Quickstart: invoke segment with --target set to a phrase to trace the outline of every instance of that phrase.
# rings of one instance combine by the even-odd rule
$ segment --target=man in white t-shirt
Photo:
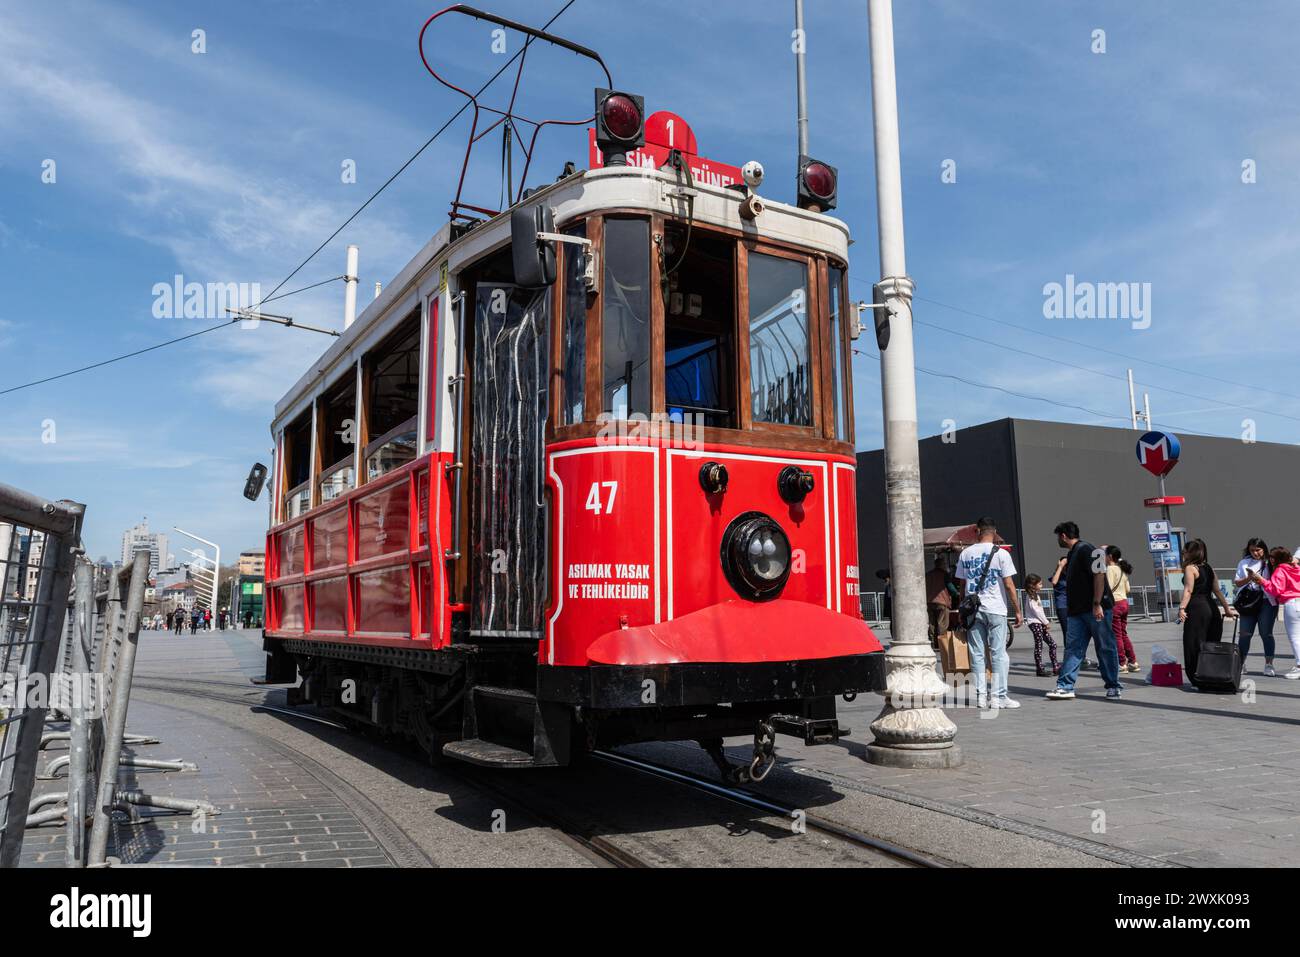
[[[1006,649],[1008,633],[1008,606],[1014,609],[1015,627],[1023,626],[1023,616],[1017,600],[1014,582],[1016,570],[1008,553],[995,544],[997,529],[994,519],[986,516],[977,521],[979,542],[964,549],[956,562],[955,577],[963,582],[964,595],[974,595],[983,576],[983,587],[978,594],[980,607],[967,635],[972,674],[975,678],[978,707],[1019,708],[1019,703],[1008,696],[1009,657]],[[993,681],[990,699],[985,672],[985,643],[990,650]]]

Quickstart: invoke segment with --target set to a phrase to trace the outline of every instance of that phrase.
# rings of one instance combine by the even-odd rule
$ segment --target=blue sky
[[[1300,68],[1294,55],[1300,6],[1286,2],[1073,2],[900,0],[896,17],[909,271],[918,285],[917,363],[927,370],[1109,414],[1112,419],[927,374],[917,375],[922,434],[1010,415],[1122,426],[1128,413],[1124,369],[1131,365],[1162,426],[1237,437],[1251,418],[1259,441],[1300,442],[1295,304],[1300,295]],[[0,55],[0,390],[197,330],[203,320],[154,318],[152,287],[180,273],[189,281],[275,284],[337,226],[461,104],[419,64],[414,38],[434,6],[407,2],[50,3],[6,0]],[[228,329],[85,374],[0,397],[0,479],[39,494],[87,502],[90,553],[118,555],[121,531],[146,513],[156,528],[179,525],[218,540],[227,553],[261,545],[267,510],[239,496],[249,463],[267,459],[272,405],[328,343],[324,338],[266,326]],[[706,156],[738,165],[751,158],[765,163],[767,197],[791,200],[795,157],[791,2],[715,6],[578,0],[553,29],[602,52],[618,85],[688,119]],[[878,274],[865,1],[807,0],[811,151],[841,169],[840,214],[853,228],[854,294],[867,298]],[[444,221],[468,125],[456,124],[286,288],[341,274],[346,243],[361,245],[361,301],[377,281],[387,281]],[[1046,319],[1043,287],[1070,275],[1085,283],[1151,283],[1149,328],[1118,319]],[[570,55],[537,53],[521,103],[543,116],[581,116],[600,75]],[[474,86],[500,66],[486,27],[463,25],[431,40],[430,53]],[[874,360],[855,360],[859,447],[880,445],[879,378]],[[543,141],[531,181],[551,180],[567,158],[585,166],[586,133],[558,131]],[[336,284],[277,303],[303,322],[341,326],[341,288]],[[500,183],[490,149],[470,173],[471,201],[494,205]],[[561,3],[497,0],[495,11],[539,26]],[[341,183],[343,160],[356,160],[357,183]],[[205,30],[207,53],[192,53],[192,30]],[[44,160],[56,160],[56,183],[42,183]],[[1244,161],[1253,160],[1257,182],[1242,183]],[[956,182],[941,181],[945,160],[955,162]],[[1093,53],[1095,30],[1105,30],[1105,53]]]

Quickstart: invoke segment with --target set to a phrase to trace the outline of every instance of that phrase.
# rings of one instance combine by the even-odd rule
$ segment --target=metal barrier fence
[[[211,815],[220,813],[211,804],[152,795],[119,786],[118,768],[145,768],[163,771],[195,770],[197,766],[180,760],[160,761],[124,754],[124,745],[157,744],[158,738],[126,734],[127,713],[149,566],[149,554],[137,551],[132,564],[97,581],[95,569],[78,547],[83,507],[69,503],[50,504],[0,484],[0,674],[5,680],[0,720],[0,867],[17,866],[25,827],[66,822],[65,865],[73,867],[105,865],[114,812],[124,812],[132,823],[139,821],[138,808],[144,806]],[[31,797],[35,779],[52,779],[67,768],[68,790]],[[36,774],[40,751],[57,742],[67,742],[68,753],[48,760],[43,774]],[[48,717],[67,730],[44,727]]]
[[[157,738],[127,734],[125,728],[145,590],[148,582],[149,554],[138,551],[132,565],[107,577],[102,590],[95,590],[94,570],[84,559],[78,564],[70,643],[74,688],[77,681],[90,685],[90,692],[72,700],[68,755],[51,759],[43,776],[51,779],[65,766],[68,770],[68,791],[47,794],[30,803],[28,827],[54,822],[68,823],[65,859],[67,866],[98,866],[107,863],[107,847],[115,810],[127,814],[131,822],[139,821],[137,808],[145,806],[191,813],[218,814],[218,809],[208,803],[158,796],[119,787],[119,768],[144,768],[162,771],[196,770],[196,765],[180,760],[154,760],[123,754],[124,745],[157,744]],[[90,823],[89,840],[86,836],[87,818]]]
[[[50,677],[56,669],[61,635],[67,620],[67,604],[84,506],[69,502],[52,503],[5,485],[0,485],[0,676],[2,680],[0,710],[0,867],[14,867],[18,862],[49,701]],[[40,556],[32,563],[33,549],[39,545]]]
[[[1129,599],[1129,621],[1162,621],[1162,601],[1158,588],[1154,585],[1130,586]],[[879,626],[889,621],[887,598],[883,592],[862,592],[859,596],[863,617],[870,625]],[[1046,589],[1039,594],[1045,614],[1050,620],[1056,621],[1057,613],[1051,599],[1050,589]],[[1025,600],[1023,589],[1018,589],[1017,595],[1023,609]],[[1172,606],[1176,615],[1178,592],[1174,590]]]

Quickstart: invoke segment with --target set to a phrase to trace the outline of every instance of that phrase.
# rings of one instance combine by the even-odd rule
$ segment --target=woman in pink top
[[[1276,569],[1268,579],[1261,578],[1253,569],[1249,571],[1250,579],[1261,586],[1265,592],[1277,600],[1289,640],[1292,646],[1296,664],[1284,677],[1293,680],[1300,679],[1300,566],[1292,563],[1292,553],[1283,548],[1273,548],[1269,555]]]

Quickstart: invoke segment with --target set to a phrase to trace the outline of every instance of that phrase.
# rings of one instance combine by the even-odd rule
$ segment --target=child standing
[[[1117,646],[1120,670],[1135,673],[1140,670],[1132,643],[1127,631],[1127,623],[1130,605],[1127,598],[1130,586],[1129,577],[1132,571],[1132,565],[1122,557],[1121,551],[1117,546],[1111,545],[1106,547],[1106,574],[1115,602],[1112,615],[1112,624]]]
[[[1060,670],[1056,644],[1051,634],[1050,623],[1042,607],[1040,596],[1042,580],[1038,574],[1029,574],[1025,580],[1026,605],[1025,618],[1034,638],[1034,656],[1037,676],[1042,677],[1057,675]],[[1051,665],[1050,669],[1043,667],[1042,650],[1044,642],[1048,646]]]

